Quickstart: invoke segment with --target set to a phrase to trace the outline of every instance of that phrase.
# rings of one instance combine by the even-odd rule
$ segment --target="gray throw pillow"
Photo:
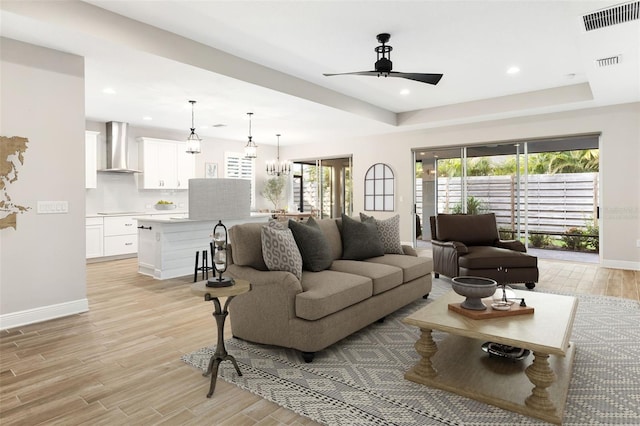
[[[376,223],[371,221],[360,222],[342,214],[342,227],[343,259],[352,260],[361,260],[384,255],[384,247],[380,238]]]
[[[324,234],[315,220],[311,217],[307,222],[300,222],[293,220],[289,220],[289,228],[292,232],[293,236],[301,254],[303,263],[303,269],[315,272],[327,269],[331,266],[333,260],[330,246]]]
[[[384,247],[384,252],[390,254],[404,254],[400,238],[399,224],[400,216],[398,214],[388,219],[380,220],[360,212],[360,218],[362,222],[373,221],[376,225]]]
[[[263,258],[269,270],[274,271],[287,271],[293,273],[300,281],[302,276],[302,258],[294,238],[291,231],[288,228],[280,229],[270,226],[263,226],[261,232],[261,242]]]

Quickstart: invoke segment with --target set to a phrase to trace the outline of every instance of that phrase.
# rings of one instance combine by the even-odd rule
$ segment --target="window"
[[[377,163],[369,168],[365,175],[365,210],[374,211],[394,211],[394,174],[391,168],[387,164]]]
[[[224,174],[225,178],[240,179],[246,179],[251,181],[251,208],[255,209],[255,163],[253,159],[245,158],[243,153],[235,153],[225,152],[225,163]]]

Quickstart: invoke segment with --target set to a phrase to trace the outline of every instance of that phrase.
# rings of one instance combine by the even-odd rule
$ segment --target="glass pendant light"
[[[250,112],[246,114],[249,116],[249,131],[248,142],[244,149],[245,157],[246,158],[254,159],[257,158],[257,148],[256,144],[252,141],[251,128],[251,116],[254,114]]]
[[[186,153],[197,154],[201,152],[201,140],[195,132],[194,117],[194,104],[197,102],[194,100],[190,100],[192,108],[192,119],[191,132],[186,141],[187,142]]]

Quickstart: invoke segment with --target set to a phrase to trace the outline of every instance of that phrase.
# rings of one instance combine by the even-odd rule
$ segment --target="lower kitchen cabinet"
[[[86,218],[86,258],[95,258],[104,256],[104,231],[103,218],[99,217],[93,217],[89,218]]]
[[[104,218],[104,256],[110,256],[137,253],[138,248],[137,231],[137,221],[133,218],[140,215],[134,216],[110,216]]]

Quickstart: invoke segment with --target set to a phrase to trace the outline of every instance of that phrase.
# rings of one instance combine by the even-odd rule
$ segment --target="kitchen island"
[[[138,237],[138,272],[161,280],[190,275],[194,274],[195,258],[196,251],[209,250],[213,228],[219,222],[206,220],[193,220],[182,218],[169,218],[137,217]],[[271,214],[265,213],[252,213],[249,218],[223,221],[228,230],[234,225],[249,222],[267,222]]]

